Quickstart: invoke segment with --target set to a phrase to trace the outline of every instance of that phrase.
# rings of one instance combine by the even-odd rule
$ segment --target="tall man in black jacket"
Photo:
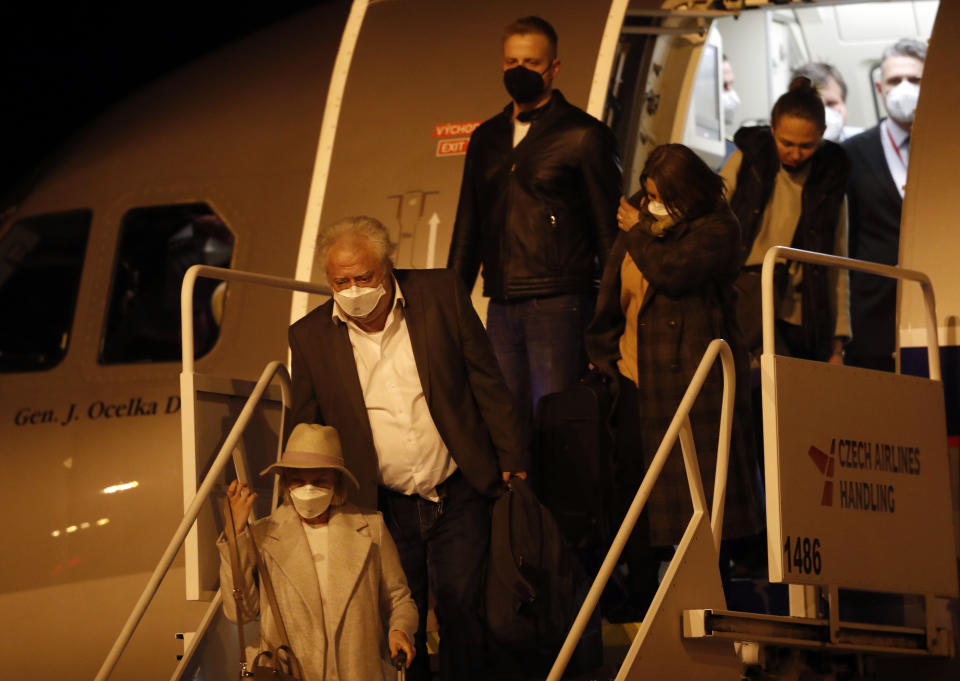
[[[504,29],[503,78],[512,102],[473,132],[468,150],[448,266],[456,271],[470,291],[483,265],[484,295],[491,297],[486,326],[499,362],[529,432],[530,414],[541,396],[563,389],[575,381],[586,365],[582,334],[593,313],[600,269],[616,235],[616,213],[620,191],[620,165],[614,136],[606,126],[571,104],[552,86],[559,69],[556,33],[549,23],[538,17],[524,17]]]

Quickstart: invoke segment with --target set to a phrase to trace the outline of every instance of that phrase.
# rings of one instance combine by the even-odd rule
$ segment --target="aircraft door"
[[[725,131],[721,96],[722,88],[722,66],[723,44],[721,35],[715,26],[711,26],[700,56],[683,134],[683,144],[694,150],[713,168],[720,167],[726,156]]]

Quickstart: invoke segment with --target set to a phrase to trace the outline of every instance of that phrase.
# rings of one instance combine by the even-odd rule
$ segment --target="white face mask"
[[[650,200],[647,204],[647,210],[652,215],[659,218],[665,217],[670,214],[663,203],[659,201],[654,201]]]
[[[885,106],[890,117],[897,122],[908,125],[913,123],[920,90],[919,86],[906,80],[904,80],[888,92],[885,99]]]
[[[355,285],[348,289],[334,292],[333,297],[337,304],[346,315],[353,318],[365,318],[373,311],[386,293],[382,283],[375,288],[362,288]]]
[[[735,127],[737,111],[740,104],[740,99],[735,90],[731,89],[722,92],[721,96],[725,126],[728,133],[732,133]]]
[[[312,519],[324,513],[330,505],[333,495],[333,489],[328,487],[320,487],[310,484],[306,484],[290,490],[290,495],[295,509],[300,516],[306,519]]]
[[[825,119],[826,127],[823,138],[833,142],[839,142],[842,136],[844,122],[842,114],[829,106],[825,106]]]

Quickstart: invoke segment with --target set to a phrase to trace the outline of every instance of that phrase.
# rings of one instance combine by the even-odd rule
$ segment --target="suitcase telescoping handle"
[[[397,677],[398,681],[405,681],[406,660],[407,660],[405,651],[399,650],[397,656],[394,661],[394,666],[397,671]]]

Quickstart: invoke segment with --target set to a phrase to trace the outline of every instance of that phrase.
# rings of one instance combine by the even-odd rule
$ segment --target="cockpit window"
[[[100,364],[180,361],[181,357],[180,290],[185,271],[195,263],[229,268],[235,239],[221,218],[205,203],[187,204],[136,208],[127,212],[122,221],[117,262],[114,273],[107,319],[99,357]],[[194,291],[194,317],[195,357],[202,356],[211,350],[217,341],[222,314],[225,286],[222,282],[203,278],[197,281]]]
[[[55,366],[62,360],[68,347],[92,216],[88,209],[29,217],[15,222],[6,231],[0,231],[0,348],[0,372],[9,373],[45,370]]]

